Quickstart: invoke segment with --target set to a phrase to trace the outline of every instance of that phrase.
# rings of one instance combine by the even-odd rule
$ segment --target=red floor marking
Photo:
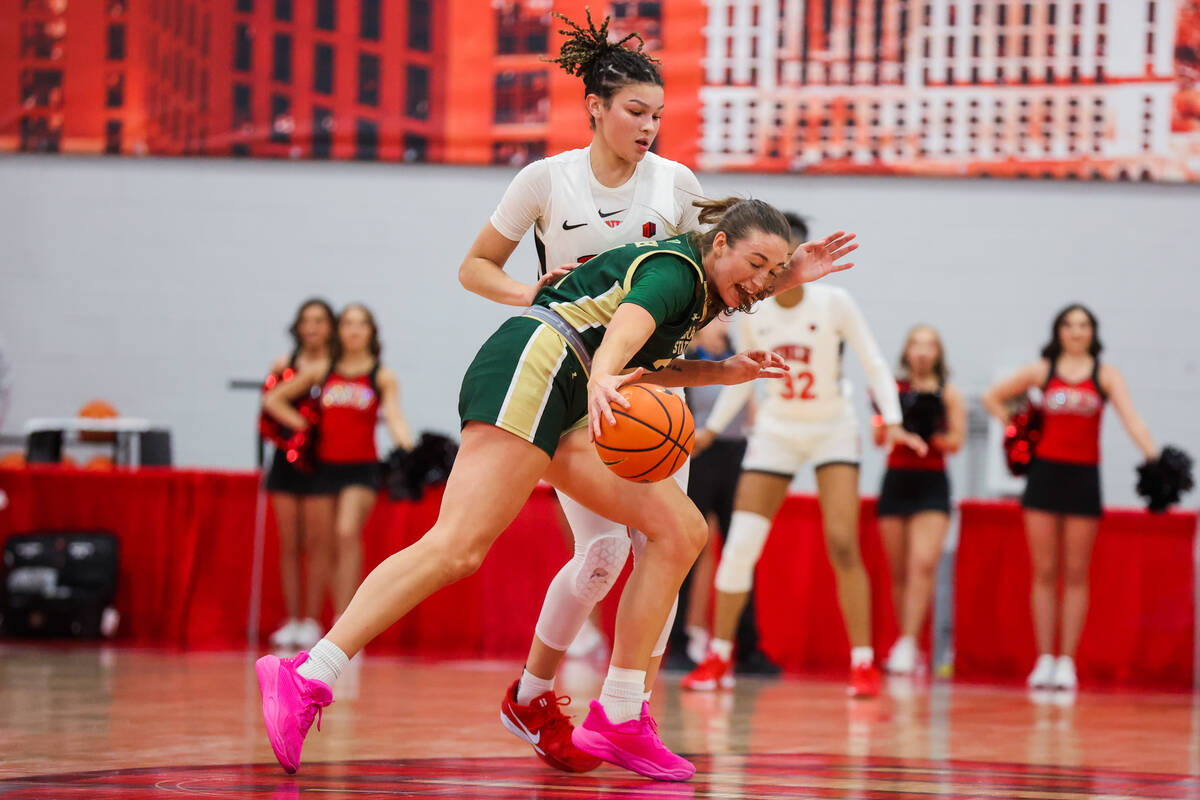
[[[528,758],[432,759],[384,760],[305,764],[299,774],[288,777],[274,764],[129,769],[0,780],[0,794],[5,800],[60,799],[123,800],[167,793],[274,800],[344,796],[360,800],[414,796],[501,800],[611,798],[638,800],[689,798],[772,800],[779,798],[858,798],[876,800],[895,798],[1024,798],[1028,800],[1074,800],[1079,797],[1200,799],[1200,777],[1096,769],[997,763],[884,758],[854,758],[813,754],[729,754],[694,758],[698,771],[692,781],[680,784],[649,781],[607,766],[585,776],[557,773]]]

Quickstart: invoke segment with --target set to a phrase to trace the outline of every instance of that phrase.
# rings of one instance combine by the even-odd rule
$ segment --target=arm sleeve
[[[527,230],[543,217],[550,197],[551,183],[549,166],[543,159],[527,165],[516,176],[509,185],[490,219],[491,224],[502,235],[510,240],[519,242]]]
[[[867,376],[868,382],[884,423],[888,425],[902,424],[902,417],[895,379],[864,319],[857,305],[847,292],[839,289],[834,295],[838,314],[839,328],[843,336],[854,349]]]
[[[701,230],[699,219],[699,209],[693,205],[693,201],[705,198],[700,183],[693,172],[687,167],[681,164],[676,164],[675,197],[678,213],[677,217],[679,221],[678,230],[674,231],[674,235],[689,232],[697,232]]]
[[[621,302],[639,305],[651,314],[658,326],[669,320],[677,320],[687,313],[696,295],[698,279],[694,269],[680,258],[664,253],[648,257],[637,269],[633,277],[630,290]]]
[[[703,427],[718,435],[723,432],[746,404],[753,392],[753,380],[723,387]]]
[[[753,393],[754,383],[751,381],[724,387],[718,396],[703,427],[719,434],[725,430],[749,400]],[[745,314],[739,314],[733,331],[736,348],[738,351],[759,349],[748,318]]]

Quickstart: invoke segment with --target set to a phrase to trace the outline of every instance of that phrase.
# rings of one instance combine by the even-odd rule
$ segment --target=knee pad
[[[572,588],[575,595],[582,601],[594,604],[600,601],[608,592],[616,581],[628,557],[630,546],[628,534],[600,536],[585,545],[582,553],[575,556],[578,566]]]
[[[772,522],[765,517],[751,512],[735,511],[733,516],[716,574],[714,584],[718,591],[729,593],[743,593],[752,589],[754,569],[765,543]]]

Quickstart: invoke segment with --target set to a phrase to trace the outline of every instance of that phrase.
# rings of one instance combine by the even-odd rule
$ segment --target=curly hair
[[[557,57],[543,60],[556,64],[567,73],[583,79],[585,95],[596,94],[607,104],[618,91],[628,85],[644,83],[662,86],[663,82],[658,66],[660,62],[643,51],[644,40],[639,33],[634,32],[615,42],[610,42],[608,36],[610,17],[605,17],[598,28],[594,22],[588,8],[587,13],[587,28],[579,25],[561,13],[554,11],[553,16],[567,25],[558,32],[566,37]],[[633,41],[637,42],[636,48],[625,45]],[[594,118],[589,118],[590,124],[594,128]]]

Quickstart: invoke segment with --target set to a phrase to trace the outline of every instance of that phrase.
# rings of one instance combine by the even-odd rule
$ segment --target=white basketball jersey
[[[569,264],[580,263],[608,249],[639,240],[665,238],[681,233],[682,210],[676,200],[675,189],[676,167],[672,162],[648,152],[634,170],[632,193],[622,192],[626,199],[620,202],[609,200],[615,208],[599,208],[592,189],[594,181],[589,160],[589,150],[585,148],[560,153],[545,160],[550,168],[550,193],[542,218],[535,227],[535,240],[540,262],[539,277],[550,269]]]
[[[817,283],[806,284],[802,302],[786,309],[771,298],[757,304],[753,313],[739,315],[740,347],[747,349],[765,349],[781,354],[791,369],[784,378],[759,381],[767,393],[759,413],[785,420],[808,421],[825,421],[842,415],[848,406],[851,390],[850,383],[843,377],[842,360],[845,340],[837,295],[842,290]]]

